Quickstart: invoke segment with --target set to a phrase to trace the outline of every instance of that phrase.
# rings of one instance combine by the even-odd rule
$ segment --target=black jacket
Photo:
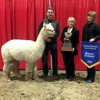
[[[86,23],[83,28],[83,30],[82,41],[88,41],[92,38],[96,39],[95,40],[96,42],[99,38],[100,40],[100,30],[99,26],[95,23],[89,23],[91,24]]]

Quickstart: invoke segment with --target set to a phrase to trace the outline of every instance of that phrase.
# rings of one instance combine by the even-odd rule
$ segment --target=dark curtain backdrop
[[[40,21],[44,18],[46,18],[46,12],[45,14],[46,9],[49,5],[49,0],[0,0],[0,49],[2,45],[9,40],[14,39],[22,39],[33,40],[35,41],[38,35],[38,33],[37,32]],[[51,0],[51,5],[53,6],[55,13],[54,17],[59,21],[60,25],[60,35],[57,41],[58,41],[58,65],[59,69],[64,69],[64,66],[61,53],[60,52],[60,45],[61,47],[60,37],[63,29],[67,24],[67,20],[69,16],[74,16],[76,20],[76,27],[79,29],[80,33],[80,42],[78,46],[78,48],[79,54],[75,57],[76,69],[77,70],[85,70],[86,68],[82,63],[80,60],[81,50],[81,46],[82,28],[83,26],[86,21],[86,19],[88,11],[93,10],[97,12],[97,16],[98,18],[97,22],[100,26],[100,16],[99,12],[100,6],[100,1],[98,0]],[[0,70],[2,70],[3,64],[1,56],[1,52],[0,54]],[[26,63],[22,62],[20,64],[20,69],[24,69],[25,68],[25,64]],[[42,68],[42,64],[40,59],[38,62],[38,69],[40,69]],[[100,65],[96,66],[97,71],[98,70],[100,70]],[[50,57],[49,59],[49,67],[50,65]]]

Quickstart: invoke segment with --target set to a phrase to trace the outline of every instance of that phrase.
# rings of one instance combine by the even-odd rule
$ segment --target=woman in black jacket
[[[97,23],[96,25],[96,12],[94,11],[90,11],[88,12],[87,21],[85,25],[84,24],[83,30],[82,41],[96,42],[99,38],[100,40],[100,29],[98,25]],[[91,67],[93,68],[87,68],[87,76],[84,80],[88,83],[90,83],[94,82],[95,78],[95,67]]]
[[[74,56],[78,54],[77,49],[77,48],[79,41],[79,31],[74,27],[75,23],[75,18],[73,17],[69,17],[67,21],[68,26],[63,29],[62,34],[60,39],[62,43],[62,44],[67,40],[66,33],[67,32],[71,33],[72,34],[69,38],[71,42],[72,46],[72,51],[61,51],[63,58],[64,63],[66,71],[66,79],[69,79],[67,80],[72,81],[75,77],[75,69]]]

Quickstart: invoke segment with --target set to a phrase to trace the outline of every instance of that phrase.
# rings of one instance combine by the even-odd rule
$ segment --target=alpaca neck
[[[43,32],[42,28],[37,38],[36,42],[37,48],[38,53],[39,52],[37,56],[40,57],[42,56],[45,46],[45,39],[44,41],[45,36],[42,34],[44,34],[44,30]]]
[[[37,38],[36,42],[39,43],[37,42],[45,44],[45,39],[44,32],[43,28],[42,28]]]

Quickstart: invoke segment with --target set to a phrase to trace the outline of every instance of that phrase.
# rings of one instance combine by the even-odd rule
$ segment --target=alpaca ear
[[[43,27],[46,28],[46,23],[43,23]]]

